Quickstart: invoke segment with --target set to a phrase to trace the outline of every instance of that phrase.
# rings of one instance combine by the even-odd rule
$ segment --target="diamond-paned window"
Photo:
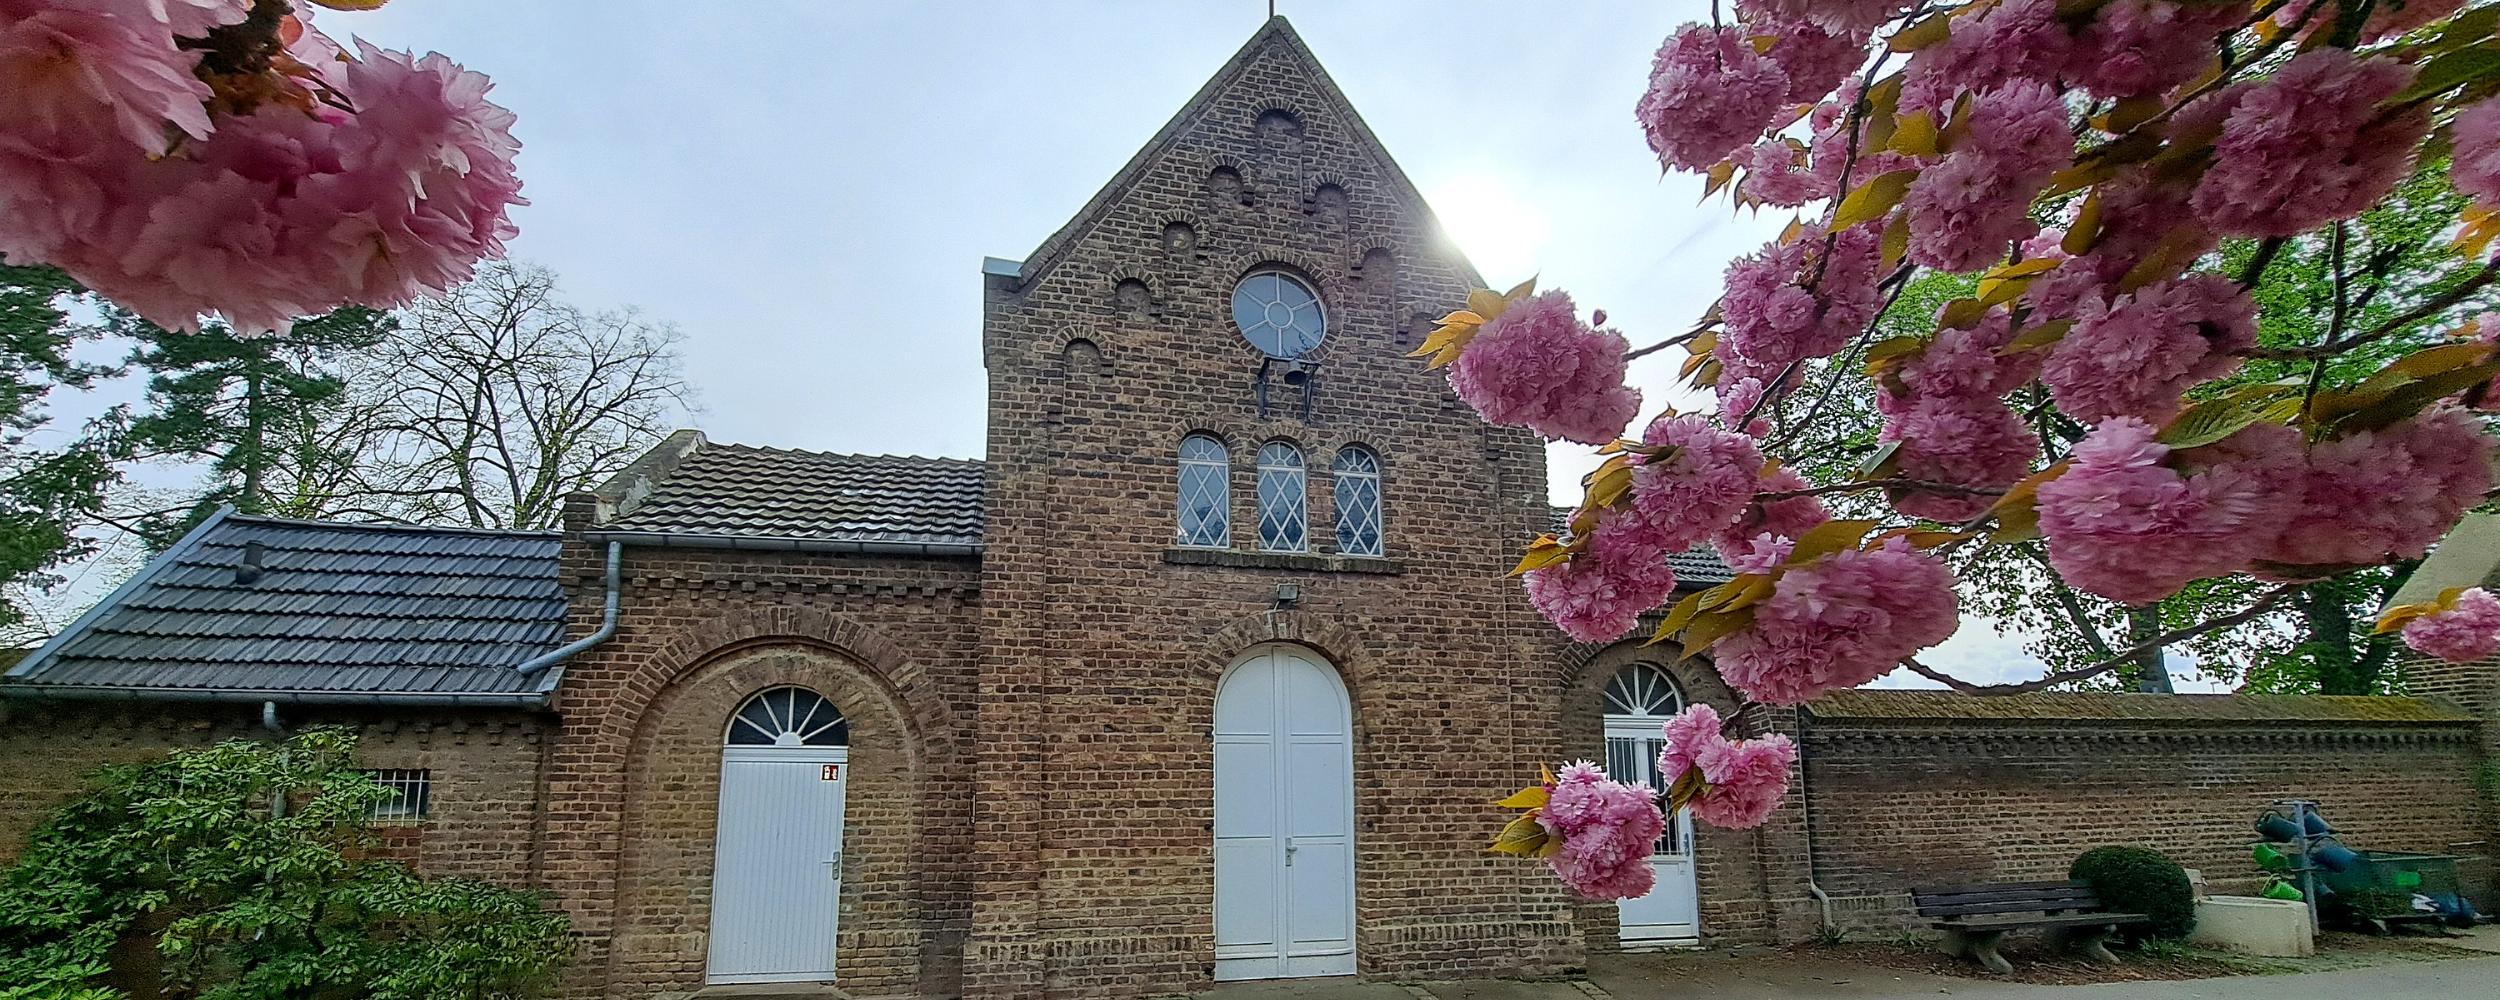
[[[729,746],[848,746],[847,722],[829,700],[814,691],[792,685],[767,689],[749,698],[733,717],[724,741]]]
[[[1336,515],[1336,543],[1339,553],[1377,557],[1383,553],[1383,523],[1381,469],[1378,456],[1363,447],[1350,445],[1339,451],[1333,466],[1333,484]]]
[[[1211,436],[1199,434],[1183,438],[1179,449],[1176,542],[1180,546],[1229,548],[1229,459],[1223,444]]]
[[[1259,544],[1263,551],[1307,552],[1306,470],[1302,452],[1293,445],[1282,441],[1265,444],[1258,454],[1257,493]]]

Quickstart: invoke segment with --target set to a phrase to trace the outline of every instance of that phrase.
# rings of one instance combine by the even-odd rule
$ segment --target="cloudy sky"
[[[325,30],[395,48],[441,51],[496,80],[495,99],[518,113],[528,197],[513,254],[552,267],[579,305],[634,306],[684,329],[689,372],[704,394],[698,422],[714,440],[841,451],[977,456],[984,450],[978,266],[985,255],[1021,259],[1066,219],[1262,24],[1264,0],[885,4],[804,2],[398,0],[377,13],[320,15]],[[1282,9],[1490,281],[1503,285],[1534,274],[1609,314],[1638,344],[1684,328],[1712,301],[1724,262],[1773,236],[1787,216],[1731,217],[1724,202],[1698,207],[1698,178],[1662,175],[1629,117],[1656,44],[1676,24],[1708,14],[1699,2],[1574,2],[1565,16],[1528,3],[1282,0]],[[1980,679],[2036,672],[2012,640],[1975,621],[1932,661]],[[1634,369],[1652,402],[1667,399],[1678,352],[1664,352]],[[1586,449],[1561,447],[1554,454],[1556,499],[1573,500]]]

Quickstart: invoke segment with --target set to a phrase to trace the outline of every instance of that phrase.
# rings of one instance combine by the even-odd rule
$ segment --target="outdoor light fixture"
[[[1278,609],[1288,609],[1294,607],[1298,602],[1301,596],[1301,590],[1299,584],[1290,582],[1276,584],[1274,592],[1274,603]]]

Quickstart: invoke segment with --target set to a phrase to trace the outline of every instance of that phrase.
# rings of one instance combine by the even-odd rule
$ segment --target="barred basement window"
[[[430,772],[422,769],[375,769],[364,772],[392,793],[391,797],[368,806],[367,818],[374,823],[414,823],[427,819],[430,813]]]

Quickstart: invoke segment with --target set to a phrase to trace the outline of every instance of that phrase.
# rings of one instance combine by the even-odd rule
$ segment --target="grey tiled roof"
[[[244,693],[527,697],[552,689],[560,669],[524,677],[514,666],[563,644],[567,602],[559,584],[558,534],[284,520],[222,513],[196,529],[51,642],[9,672],[6,683],[21,689],[121,689],[145,697]],[[253,542],[261,543],[260,574],[249,581],[238,571]]]
[[[601,527],[607,530],[697,535],[977,545],[983,529],[984,469],[980,461],[910,456],[865,456],[706,443],[690,451],[653,484],[648,494]]]
[[[1676,575],[1679,588],[1705,587],[1727,582],[1733,578],[1734,573],[1711,548],[1703,546],[1669,556],[1668,562]],[[1576,508],[1568,506],[1552,506],[1550,510],[1548,531],[1558,536],[1566,534],[1572,513]]]

